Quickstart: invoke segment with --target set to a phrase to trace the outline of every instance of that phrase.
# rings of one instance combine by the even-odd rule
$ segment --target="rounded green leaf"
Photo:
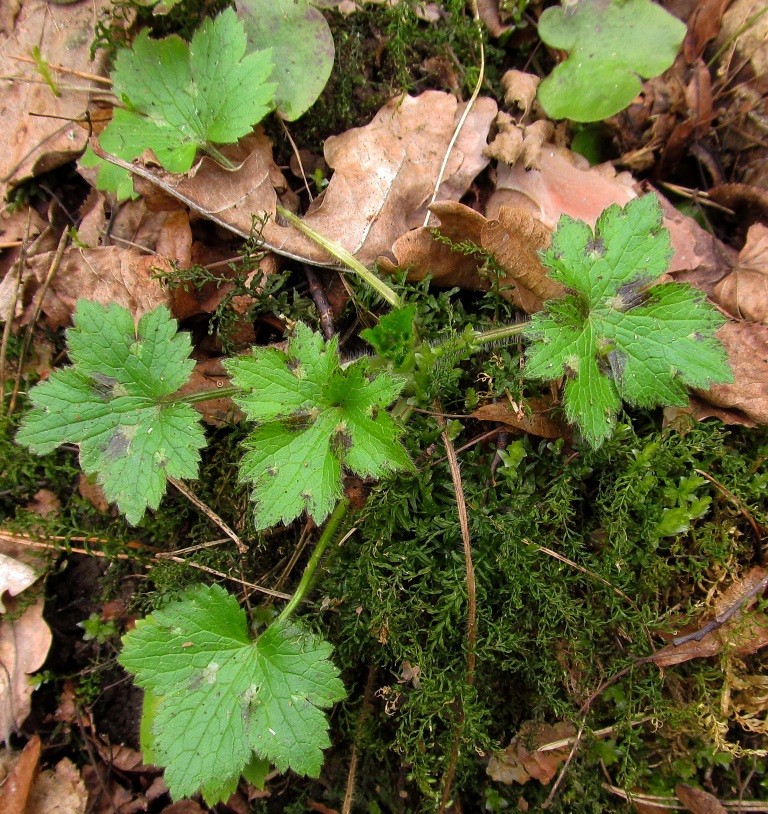
[[[327,22],[320,11],[305,0],[272,0],[268,3],[257,0],[237,0],[237,12],[245,26],[249,51],[271,48],[275,69],[271,77],[278,85],[275,97],[277,109],[281,116],[288,121],[296,120],[307,111],[323,91],[332,70],[335,54],[333,38]]]
[[[538,27],[540,38],[551,47],[569,51],[569,58],[539,85],[538,97],[548,116],[586,122],[602,120],[618,112],[630,104],[640,90],[641,78],[649,78],[660,74],[672,64],[686,31],[683,23],[649,0],[580,0],[575,6],[548,8],[541,16]]]

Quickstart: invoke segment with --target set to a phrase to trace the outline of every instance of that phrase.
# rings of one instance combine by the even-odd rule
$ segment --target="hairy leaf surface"
[[[136,629],[125,636],[119,662],[136,676],[136,683],[160,697],[152,728],[153,757],[166,768],[165,779],[174,798],[190,796],[200,791],[210,805],[228,797],[243,772],[263,777],[263,761],[268,760],[281,771],[291,770],[315,777],[319,775],[325,749],[330,745],[327,720],[323,710],[346,695],[330,656],[330,644],[290,622],[275,622],[254,642],[248,636],[247,619],[234,597],[216,585],[196,587],[182,600],[171,603],[137,623]]]
[[[246,395],[234,398],[249,418],[259,424],[246,443],[247,451],[241,466],[241,479],[252,483],[257,525],[260,529],[293,520],[305,510],[319,523],[328,516],[342,492],[342,466],[363,477],[380,477],[389,471],[412,468],[407,453],[398,441],[399,428],[385,409],[400,393],[404,381],[385,373],[370,376],[366,360],[361,359],[342,370],[338,356],[336,338],[326,344],[321,335],[299,322],[286,352],[273,348],[252,350],[252,354],[224,363],[234,382]]]
[[[662,227],[662,212],[654,194],[629,202],[623,210],[614,204],[599,217],[594,235],[588,224],[563,216],[542,261],[550,270],[550,276],[573,292],[562,299],[546,301],[544,312],[534,315],[525,335],[536,342],[527,351],[526,374],[546,381],[566,375],[565,406],[569,420],[577,423],[591,445],[598,448],[611,433],[622,399],[635,406],[687,405],[686,387],[706,388],[713,383],[732,380],[726,353],[713,334],[725,320],[706,301],[703,293],[685,284],[669,283],[648,287],[666,271],[671,252],[669,231]]]
[[[45,454],[65,443],[78,443],[83,471],[96,476],[108,500],[115,502],[131,523],[138,523],[148,506],[156,509],[166,489],[166,475],[181,478],[194,478],[197,474],[200,448],[206,444],[197,413],[187,404],[162,403],[164,398],[173,394],[188,380],[195,363],[189,359],[191,347],[188,333],[176,333],[177,325],[163,305],[146,314],[135,325],[133,315],[117,304],[107,306],[79,299],[74,316],[74,326],[66,334],[72,366],[57,371],[29,392],[34,409],[25,416],[15,439],[37,454]]]

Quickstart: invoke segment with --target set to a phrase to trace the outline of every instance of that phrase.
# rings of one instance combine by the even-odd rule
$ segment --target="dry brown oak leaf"
[[[370,265],[378,255],[388,251],[396,239],[407,230],[432,195],[459,115],[457,101],[451,94],[430,90],[417,97],[399,97],[386,104],[367,125],[326,140],[324,157],[334,173],[326,190],[314,203],[304,220],[307,225],[343,246],[365,265]],[[209,219],[246,238],[251,231],[254,216],[270,215],[262,234],[266,247],[284,256],[329,265],[333,258],[297,230],[280,225],[275,219],[278,193],[284,196],[289,186],[272,159],[271,144],[260,129],[234,147],[221,150],[238,166],[233,172],[204,157],[187,176],[178,176],[139,165],[133,171]],[[448,160],[440,195],[459,199],[488,161],[481,154],[497,107],[493,100],[481,98],[477,101]],[[136,187],[143,194],[151,194],[145,184]]]
[[[496,282],[504,296],[513,300],[518,307],[530,314],[540,310],[544,299],[564,296],[564,289],[548,277],[537,252],[549,245],[551,232],[525,210],[502,207],[496,220],[487,220],[479,213],[460,203],[440,200],[429,208],[439,219],[438,233],[453,243],[468,241],[491,252],[499,265],[507,275]],[[397,240],[393,246],[394,262],[385,257],[379,257],[379,269],[389,274],[408,268],[408,280],[422,280],[428,275],[440,287],[456,286],[472,290],[489,290],[492,281],[480,273],[483,257],[454,250],[449,244],[437,238],[432,227],[412,230]]]
[[[755,322],[768,322],[768,227],[761,224],[756,224],[749,228],[746,243],[739,254],[736,266],[714,289],[713,299],[734,316]]]
[[[90,97],[103,94],[108,85],[88,79],[51,71],[61,94],[56,97],[47,84],[41,81],[35,66],[17,59],[29,59],[35,46],[39,48],[41,56],[50,64],[100,76],[106,76],[104,55],[100,53],[91,62],[89,55],[95,25],[112,5],[111,0],[95,0],[70,7],[60,7],[37,0],[25,0],[9,34],[0,33],[0,62],[4,67],[3,73],[19,78],[0,81],[0,115],[3,125],[0,129],[0,198],[4,199],[9,187],[62,165],[76,158],[85,148],[88,137],[87,127],[76,122],[83,119]]]

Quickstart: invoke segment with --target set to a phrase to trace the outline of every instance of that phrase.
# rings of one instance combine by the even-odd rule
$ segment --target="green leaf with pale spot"
[[[79,299],[73,319],[75,326],[66,332],[72,366],[56,371],[45,381],[32,388],[29,395],[34,409],[24,417],[15,440],[38,454],[45,454],[66,443],[79,443],[81,465],[86,474],[95,474],[108,500],[116,503],[130,523],[138,523],[148,506],[156,509],[166,489],[166,475],[178,478],[196,478],[198,469],[200,448],[206,445],[198,414],[187,404],[162,402],[187,382],[195,363],[188,358],[192,347],[187,333],[177,333],[177,325],[163,305],[146,314],[135,324],[131,313],[114,303],[107,307]]]
[[[385,408],[397,398],[405,382],[384,372],[371,376],[365,358],[341,369],[335,338],[326,344],[322,336],[299,322],[294,336],[289,340],[287,351],[254,348],[251,354],[224,363],[234,382],[245,394],[234,398],[250,420],[260,424],[244,443],[247,450],[241,465],[241,480],[252,483],[257,528],[268,528],[280,522],[288,523],[306,510],[318,524],[327,517],[342,494],[342,471],[344,467],[361,476],[378,478],[391,471],[410,469],[413,465],[399,441],[400,429]]]
[[[596,449],[611,434],[622,399],[633,406],[687,405],[686,387],[706,388],[715,383],[733,381],[725,350],[713,334],[725,319],[706,302],[705,294],[685,284],[669,283],[648,287],[667,270],[672,251],[669,231],[662,226],[662,213],[657,198],[651,194],[629,202],[623,210],[615,204],[602,213],[593,232],[588,225],[563,215],[548,250],[541,253],[543,264],[550,269],[550,276],[572,292],[563,299],[546,301],[544,312],[534,315],[524,335],[535,342],[526,353],[526,375],[546,381],[568,376],[564,392],[566,413],[570,421],[577,423],[588,442]]]
[[[267,81],[273,69],[271,53],[268,49],[246,54],[246,32],[232,9],[228,9],[213,20],[207,19],[188,44],[175,35],[161,40],[150,39],[145,31],[138,35],[131,48],[119,51],[112,76],[114,93],[126,104],[126,109],[116,109],[112,120],[99,138],[101,149],[128,162],[142,155],[145,149],[151,149],[163,167],[173,173],[185,173],[192,167],[198,150],[217,144],[233,144],[273,109],[276,85]],[[103,185],[115,182],[111,174],[100,172],[101,188],[116,189]]]
[[[330,644],[288,621],[272,623],[254,642],[249,638],[247,620],[236,599],[218,586],[198,586],[183,599],[169,604],[137,623],[136,628],[125,636],[119,662],[134,675],[137,684],[160,697],[152,728],[152,753],[159,765],[166,767],[165,779],[174,799],[201,792],[210,806],[229,797],[243,772],[254,779],[264,778],[266,760],[278,769],[318,777],[323,759],[323,750],[330,746],[327,718],[323,710],[344,697],[344,687],[330,658]]]

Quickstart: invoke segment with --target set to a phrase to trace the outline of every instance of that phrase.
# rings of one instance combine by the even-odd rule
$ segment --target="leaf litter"
[[[606,205],[634,200],[641,191],[629,173],[617,174],[610,167],[588,168],[570,152],[544,144],[538,152],[536,170],[525,171],[524,162],[507,153],[514,165],[490,167],[494,179],[490,200],[471,209],[458,202],[489,164],[487,149],[497,111],[495,100],[481,98],[449,159],[447,177],[431,209],[435,216],[432,228],[420,228],[460,107],[451,94],[430,91],[393,100],[384,106],[370,124],[327,139],[324,156],[333,173],[329,185],[304,216],[305,222],[349,249],[367,266],[377,260],[391,271],[410,266],[414,280],[430,273],[447,286],[484,290],[489,286],[475,257],[457,253],[430,233],[435,224],[452,241],[470,240],[493,255],[509,276],[504,283],[514,288],[515,303],[530,314],[542,307],[537,289],[552,283],[543,273],[537,252],[547,246],[547,235],[564,213],[593,224]],[[253,213],[271,215],[264,229],[265,244],[285,256],[330,266],[334,262],[306,238],[274,217],[279,202],[297,208],[290,185],[274,160],[271,143],[260,127],[222,153],[236,165],[233,171],[204,156],[186,177],[158,169],[149,154],[137,159],[136,189],[143,195],[133,211],[146,212],[146,205],[189,208],[194,213],[191,234],[199,229],[199,215],[212,219],[243,238],[251,233]],[[51,327],[66,326],[80,289],[105,304],[115,301],[141,314],[160,302],[177,307],[154,279],[154,269],[168,270],[167,261],[141,253],[146,250],[190,264],[193,245],[170,250],[155,228],[137,249],[114,245],[71,249],[42,306]],[[730,271],[733,256],[687,217],[665,221],[672,231],[672,276],[693,281],[699,273],[702,289],[717,296],[735,317],[758,315],[760,298],[745,293],[743,272],[762,274],[750,253],[755,244],[745,246],[735,271]],[[768,356],[762,327],[736,321],[720,330],[734,367],[735,382],[700,393],[722,409],[743,415],[745,422],[767,424],[766,392]],[[502,422],[546,438],[564,437],[561,426],[544,424],[552,402],[523,405],[490,405],[475,416]],[[29,303],[45,275],[50,254],[42,253],[32,261],[34,273],[25,272],[29,287],[19,309],[29,314]],[[15,184],[28,172],[38,172],[48,161],[71,160],[85,144],[78,132],[77,149],[43,155],[43,161],[23,165],[10,180]],[[541,768],[533,748],[535,768],[521,773],[549,783],[566,755],[557,754]],[[729,621],[715,635],[720,649],[735,635]],[[185,317],[201,315],[199,303],[190,302]],[[92,232],[98,241],[105,241],[103,220]],[[519,95],[520,107],[530,107],[530,92]],[[702,656],[709,643],[688,648]],[[517,103],[518,97],[510,92],[507,104]],[[220,406],[220,420],[231,407]],[[44,51],[53,64],[53,51]],[[44,101],[50,111],[51,96]]]

